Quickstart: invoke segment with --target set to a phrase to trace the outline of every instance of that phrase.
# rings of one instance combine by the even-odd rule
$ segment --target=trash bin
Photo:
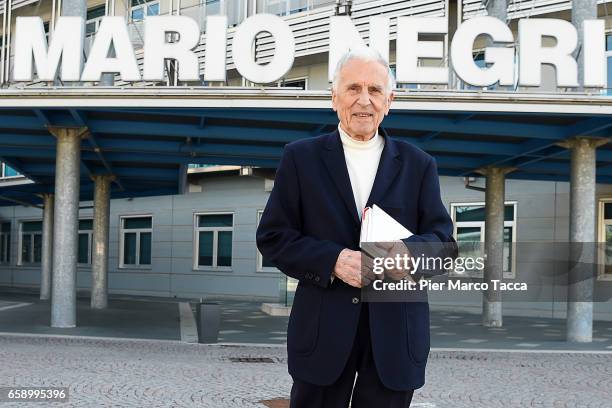
[[[221,309],[219,304],[214,302],[200,302],[196,304],[197,315],[199,343],[217,343],[220,324]]]

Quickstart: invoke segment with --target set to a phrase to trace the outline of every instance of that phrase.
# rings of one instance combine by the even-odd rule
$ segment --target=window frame
[[[104,9],[104,13],[102,16],[96,17],[89,19],[88,20],[86,16],[85,27],[85,37],[94,37],[99,29],[101,23],[103,18],[106,16],[106,5],[98,5],[88,9],[87,12],[88,13],[94,10],[100,9]],[[95,23],[95,29],[93,33],[87,34],[87,25],[92,23]]]
[[[610,88],[611,84],[608,83],[608,58],[612,58],[612,48],[611,50],[607,50],[607,42],[608,36],[612,36],[612,30],[606,30],[604,39],[605,43],[605,62],[606,82],[605,87],[602,91],[603,95],[610,96],[612,96],[612,88]]]
[[[119,215],[119,262],[118,269],[152,269],[153,259],[153,253],[152,249],[153,245],[153,240],[154,218],[152,214],[130,214],[126,215]],[[136,264],[124,264],[124,238],[126,231],[132,233],[136,233],[136,251],[135,256],[136,260]],[[151,264],[140,264],[140,235],[144,232],[149,232],[151,235]],[[126,229],[124,227],[124,220],[132,218],[144,218],[147,217],[151,218],[151,228]]]
[[[259,272],[278,272],[279,270],[275,267],[263,266],[263,256],[257,247],[257,245],[255,245],[256,253],[256,271]],[[264,210],[262,209],[258,209],[257,212],[257,219],[256,228],[258,227]]]
[[[78,262],[78,252],[77,255],[77,265],[83,267],[89,267],[92,265],[93,257],[93,218],[83,218],[78,221],[92,221],[92,229],[86,230],[88,229],[83,230],[79,228],[77,235],[86,234],[88,235],[88,263],[82,263]],[[78,238],[77,240],[77,251],[78,249]]]
[[[42,246],[43,232],[42,224],[43,220],[39,218],[35,219],[25,219],[19,220],[18,235],[18,255],[17,264],[18,266],[33,267],[39,267],[42,262],[42,247],[41,250],[41,262],[34,262],[34,235],[41,235],[41,244]],[[31,236],[31,242],[30,259],[32,259],[32,262],[24,262],[22,248],[23,250],[23,224],[30,222],[41,222],[41,228],[40,233],[32,232],[27,233]]]
[[[287,87],[284,83],[290,82],[301,81],[303,80],[305,84],[304,85],[304,89],[302,90],[307,90],[309,89],[309,85],[308,76],[301,76],[303,77],[298,77],[288,78],[283,80],[283,79],[280,80],[276,82],[277,87],[282,88]]]
[[[6,221],[7,220],[0,220],[0,237],[5,237],[4,242],[5,248],[0,248],[0,265],[11,265],[11,252],[12,230],[12,223],[10,220]],[[9,231],[7,232],[2,231],[2,224],[9,224]],[[0,239],[0,245],[2,245],[2,241]],[[4,257],[2,256],[3,252],[4,250]],[[8,237],[8,240],[5,238]]]
[[[128,10],[128,20],[130,23],[137,22],[142,22],[148,17],[147,8],[152,5],[157,4],[159,13],[154,16],[161,16],[161,0],[143,0],[142,4],[139,4],[135,6],[131,6],[131,0],[130,0]],[[143,19],[133,19],[133,10],[143,9]]]
[[[605,243],[605,225],[612,225],[612,219],[608,220],[604,218],[605,203],[612,203],[612,197],[602,197],[598,199],[598,207],[597,230],[597,240],[601,243]],[[608,274],[605,273],[605,263],[604,265],[605,258],[603,258],[605,255],[603,245],[598,245],[597,256],[597,262],[598,266],[597,277],[597,281],[612,281],[612,273]],[[610,221],[607,224],[606,221]]]
[[[3,162],[1,162],[0,171],[0,179],[5,180],[16,179],[14,178],[24,177],[15,169]],[[19,174],[12,176],[6,176],[6,167],[10,167]]]
[[[481,240],[484,250],[485,234],[485,221],[456,221],[456,208],[464,206],[485,206],[485,202],[451,202],[449,214],[450,213],[453,225],[453,238],[457,240],[457,229],[463,227],[479,227]],[[517,214],[518,202],[515,200],[509,200],[504,202],[504,206],[509,205],[513,205],[513,221],[504,221],[504,227],[511,227],[512,229],[511,245],[516,244],[517,226]],[[503,272],[503,279],[516,279],[516,251],[511,251],[510,268],[510,272]],[[482,278],[484,274],[480,271],[467,271],[462,274],[451,272],[449,276],[456,277]]]
[[[201,211],[193,213],[193,229],[192,264],[193,270],[202,271],[200,270],[219,271],[233,271],[234,250],[235,246],[234,241],[235,236],[234,232],[235,228],[235,211]],[[213,242],[212,265],[199,265],[199,231],[213,231]],[[232,245],[230,261],[230,266],[218,266],[218,231],[230,231],[232,234]],[[198,217],[204,215],[232,215],[232,227],[199,227],[198,222],[199,218]]]

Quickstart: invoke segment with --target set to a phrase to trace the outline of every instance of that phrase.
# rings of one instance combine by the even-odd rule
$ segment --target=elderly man
[[[287,144],[275,177],[275,183],[257,231],[257,243],[261,253],[287,275],[299,281],[288,326],[288,368],[294,382],[291,392],[291,407],[347,408],[350,400],[352,408],[409,407],[414,389],[423,386],[425,367],[429,351],[429,311],[427,302],[363,302],[361,288],[369,284],[374,277],[361,265],[365,257],[359,249],[360,215],[365,207],[376,204],[415,234],[390,246],[389,253],[406,253],[409,243],[452,243],[452,222],[441,200],[436,165],[432,157],[409,143],[391,139],[379,125],[388,113],[393,97],[394,80],[388,64],[376,51],[365,48],[350,51],[337,64],[332,89],[332,103],[340,122],[337,129],[332,133]]]

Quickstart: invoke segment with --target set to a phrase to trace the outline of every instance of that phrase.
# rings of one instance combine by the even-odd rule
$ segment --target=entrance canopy
[[[253,89],[184,87],[132,89],[69,88],[0,90],[0,159],[32,180],[32,184],[0,187],[0,197],[33,204],[40,203],[39,194],[53,191],[56,155],[56,139],[47,129],[52,126],[88,128],[87,133],[81,144],[81,200],[91,200],[94,191],[90,175],[111,174],[117,176],[112,188],[112,198],[178,193],[188,164],[215,164],[276,167],[285,143],[332,131],[339,121],[331,108],[329,92],[271,88]],[[517,168],[507,178],[568,181],[570,172],[569,151],[557,144],[576,135],[609,139],[612,135],[612,98],[582,94],[553,95],[489,92],[403,92],[399,89],[390,113],[382,124],[391,136],[411,142],[434,156],[441,175],[458,176],[476,175],[478,169],[491,165]],[[597,149],[597,182],[612,183],[612,146],[605,145]],[[1,200],[0,205],[14,205],[10,200]]]

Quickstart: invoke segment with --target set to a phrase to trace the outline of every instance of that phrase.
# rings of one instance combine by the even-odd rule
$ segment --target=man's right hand
[[[360,251],[355,251],[345,248],[340,253],[334,268],[333,275],[351,286],[359,288],[364,287],[377,278],[373,272],[371,259]],[[362,260],[364,268],[362,269]]]

